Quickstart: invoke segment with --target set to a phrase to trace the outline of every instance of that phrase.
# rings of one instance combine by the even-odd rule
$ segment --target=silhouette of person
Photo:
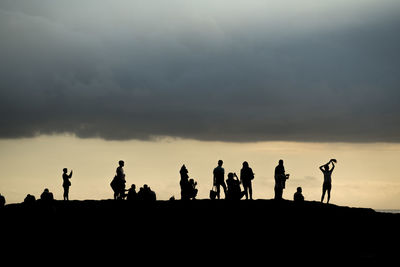
[[[297,187],[297,191],[298,192],[294,193],[294,202],[298,203],[303,202],[304,202],[304,196],[302,194],[302,189],[301,187]]]
[[[190,198],[195,199],[197,195],[198,191],[198,189],[196,189],[197,184],[198,183],[193,180],[195,179],[189,179],[189,183],[190,193]]]
[[[218,165],[213,171],[213,183],[217,190],[217,198],[220,199],[220,186],[222,186],[224,191],[225,197],[226,199],[226,194],[227,188],[224,179],[224,174],[225,172],[223,167],[222,169],[223,161],[221,160],[218,161]]]
[[[71,169],[69,176],[67,173],[68,171],[66,167],[65,169],[64,167],[62,176],[63,180],[63,184],[62,185],[64,189],[63,198],[68,201],[69,199],[69,188],[71,185],[70,178],[71,180],[73,171]]]
[[[50,192],[48,188],[45,188],[43,192],[40,197],[40,199],[44,202],[48,202],[54,200],[53,193]]]
[[[116,170],[116,174],[113,179],[110,185],[111,185],[112,188],[114,192],[114,199],[124,199],[125,195],[125,185],[126,183],[124,169],[123,170],[124,165],[124,161],[120,160],[119,163],[119,165]]]
[[[252,170],[249,166],[248,162],[244,161],[242,165],[244,165],[243,166],[240,173],[240,180],[243,186],[246,199],[248,199],[248,198],[250,194],[250,198],[252,201],[252,182],[251,182],[254,178],[254,174]]]
[[[0,194],[0,208],[4,207],[6,202],[5,197],[4,196]]]
[[[227,187],[226,199],[233,200],[239,200],[244,196],[245,192],[242,192],[240,186],[240,182],[236,174],[231,172],[229,174],[228,172],[228,177],[226,181]]]
[[[182,200],[186,200],[189,199],[189,192],[188,194],[189,188],[189,180],[188,171],[185,165],[182,165],[181,169],[180,170],[180,178],[181,176],[180,182],[181,194],[181,198]]]
[[[180,174],[181,178],[180,182],[181,192],[181,199],[184,200],[188,200],[192,198],[194,199],[196,197],[197,193],[198,190],[195,188],[197,184],[198,183],[193,180],[195,179],[189,179],[188,172],[188,171],[185,165],[183,165],[180,170]]]
[[[30,205],[31,204],[32,204],[36,202],[36,200],[35,196],[28,194],[27,195],[25,198],[23,203],[26,204]]]
[[[283,192],[283,190],[285,187],[286,180],[289,179],[289,174],[285,174],[285,169],[283,164],[283,160],[279,160],[279,162],[275,169],[275,175],[274,173],[275,183],[275,188],[274,186],[275,195],[274,199],[277,200],[282,200]]]
[[[136,185],[134,184],[133,183],[128,191],[127,196],[127,200],[129,201],[133,201],[137,200],[138,196],[137,198]]]
[[[324,176],[323,188],[322,189],[321,203],[323,202],[325,195],[326,191],[328,193],[327,198],[327,203],[329,203],[330,199],[330,195],[332,186],[332,182],[331,177],[333,171],[335,167],[335,164],[333,164],[337,161],[335,159],[331,159],[329,162],[319,167],[319,169],[323,172]],[[329,165],[332,164],[332,168],[330,170]]]
[[[138,199],[145,202],[151,202],[156,201],[156,195],[154,191],[152,191],[150,187],[146,184],[144,184],[144,186],[140,188],[140,189],[138,193]]]

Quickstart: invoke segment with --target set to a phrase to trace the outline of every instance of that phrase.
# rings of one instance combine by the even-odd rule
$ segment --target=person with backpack
[[[124,199],[125,195],[125,185],[126,183],[124,169],[123,170],[124,165],[124,161],[120,159],[119,164],[119,165],[116,170],[116,174],[110,184],[114,192],[114,199]]]
[[[244,193],[246,198],[247,201],[250,195],[250,200],[252,200],[252,181],[254,178],[254,174],[247,161],[244,161],[242,165],[243,166],[240,173],[240,180],[242,184],[244,189]]]

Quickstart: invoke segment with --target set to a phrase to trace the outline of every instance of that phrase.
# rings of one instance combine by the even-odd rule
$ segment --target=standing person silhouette
[[[324,176],[323,188],[322,189],[321,203],[323,202],[325,195],[326,191],[328,193],[327,198],[327,203],[329,203],[330,199],[330,194],[332,186],[332,181],[331,176],[333,171],[335,167],[334,163],[338,162],[334,159],[331,159],[329,162],[319,167],[319,169],[323,172]],[[329,170],[329,165],[332,164],[332,168],[330,169]]]
[[[63,172],[62,176],[63,180],[63,184],[62,185],[64,189],[63,197],[65,201],[68,201],[69,199],[69,188],[71,185],[70,179],[72,178],[73,171],[71,170],[69,175],[67,174],[68,170],[67,168],[63,168]]]
[[[222,186],[224,191],[225,197],[226,199],[226,192],[227,190],[226,185],[224,179],[224,168],[222,168],[223,162],[224,161],[220,160],[218,161],[218,165],[213,171],[213,183],[215,187],[216,185],[217,191],[217,198],[220,199],[220,186]]]
[[[118,183],[117,184],[117,194],[116,198],[119,199],[124,199],[125,195],[125,185],[126,183],[124,169],[123,170],[124,165],[124,161],[120,159],[119,164],[119,165],[116,170],[116,175]]]
[[[254,174],[252,170],[249,166],[248,162],[244,161],[242,165],[244,165],[243,166],[240,173],[240,179],[241,181],[243,186],[246,199],[247,200],[250,194],[250,200],[252,200],[252,182],[251,182],[254,178]]]
[[[120,160],[119,163],[119,165],[116,170],[116,174],[110,184],[111,187],[114,192],[114,198],[115,200],[120,199],[124,199],[125,195],[125,182],[126,184],[124,169],[123,170],[124,165],[124,161]]]
[[[275,182],[275,188],[274,186],[275,195],[274,199],[277,200],[282,200],[283,192],[283,190],[285,187],[286,180],[289,179],[289,174],[285,174],[285,169],[283,165],[283,160],[281,159],[275,169],[275,175],[274,173]]]

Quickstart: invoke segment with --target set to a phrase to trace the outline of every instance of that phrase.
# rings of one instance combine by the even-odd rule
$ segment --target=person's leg
[[[322,204],[325,196],[326,189],[323,187],[321,199],[321,202]]]
[[[225,197],[226,199],[227,193],[227,188],[225,183],[224,180],[221,184],[223,188]]]
[[[248,191],[249,187],[248,187],[247,183],[243,183],[244,191],[244,195],[247,201],[248,197]]]
[[[330,193],[331,189],[329,188],[327,191],[328,195],[327,193],[327,203],[329,203],[330,199]]]
[[[252,185],[251,180],[248,185],[249,194],[250,196],[250,200],[254,199],[252,197]],[[247,200],[247,196],[246,194],[246,198]]]
[[[216,184],[217,194],[217,199],[220,199],[220,184],[218,183]]]

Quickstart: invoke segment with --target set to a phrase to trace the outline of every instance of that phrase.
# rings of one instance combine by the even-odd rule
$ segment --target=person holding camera
[[[275,173],[274,175],[275,181],[275,185],[274,190],[275,194],[274,199],[277,200],[282,200],[283,192],[284,187],[285,189],[286,180],[289,179],[289,174],[285,174],[285,169],[283,164],[283,160],[281,159],[275,169]]]
[[[62,176],[63,180],[63,184],[62,185],[64,190],[63,197],[64,201],[68,201],[69,199],[69,188],[71,185],[70,179],[72,178],[73,171],[71,170],[68,176],[68,173],[67,175],[68,170],[67,168],[63,168],[63,172]]]
[[[330,199],[330,194],[332,186],[332,181],[331,176],[333,171],[335,167],[335,163],[337,163],[336,159],[331,159],[329,162],[319,167],[319,169],[323,172],[324,176],[323,188],[322,190],[321,203],[323,202],[325,195],[326,191],[328,193],[327,198],[327,203],[329,203]],[[329,165],[332,164],[332,168],[329,168]]]
[[[227,188],[227,192],[226,199],[233,200],[240,200],[245,194],[244,190],[242,193],[240,186],[240,182],[236,174],[231,172],[229,173],[228,174],[228,179],[226,180]]]

